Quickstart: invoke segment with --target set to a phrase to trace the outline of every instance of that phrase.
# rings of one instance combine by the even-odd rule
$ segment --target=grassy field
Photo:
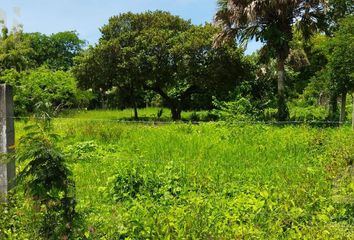
[[[85,119],[111,120],[130,121],[134,120],[134,109],[125,109],[123,110],[89,110],[91,111],[83,110],[74,110],[64,113],[62,117],[66,118],[67,117],[72,117],[78,119]],[[150,108],[138,109],[139,121],[159,121],[164,122],[171,121],[171,113],[170,109],[164,108],[154,108]],[[207,120],[208,115],[208,111],[183,111],[181,115],[183,121],[198,120]],[[157,115],[161,110],[161,116]]]
[[[168,125],[121,123],[106,120],[116,119],[116,112],[99,112],[95,111],[73,115],[74,119],[60,119],[54,121],[54,130],[63,137],[59,144],[66,155],[76,183],[77,209],[83,221],[80,229],[82,239],[301,239],[354,239],[354,187],[352,167],[354,156],[354,134],[348,127],[338,128],[313,128],[306,126],[292,126],[280,127],[264,125],[231,125],[224,123],[206,123],[197,125],[177,123]],[[24,122],[16,122],[17,138],[23,134]]]

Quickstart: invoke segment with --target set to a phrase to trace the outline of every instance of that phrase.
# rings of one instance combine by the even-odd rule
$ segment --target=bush
[[[184,183],[187,181],[177,173],[173,171],[172,166],[166,165],[164,172],[156,175],[144,173],[143,169],[139,168],[133,168],[122,172],[113,177],[110,182],[110,193],[115,201],[119,202],[123,202],[129,200],[133,200],[140,197],[147,198],[145,197],[151,198],[159,202],[170,202],[171,199],[178,198],[184,188]]]
[[[349,225],[335,226],[331,223],[337,217],[342,208],[338,211],[326,200],[321,198],[321,193],[314,191],[309,200],[312,204],[303,205],[296,202],[291,195],[268,186],[238,186],[230,184],[224,192],[215,193],[208,193],[198,192],[192,189],[188,191],[179,191],[176,198],[162,186],[169,187],[169,182],[163,182],[158,189],[161,193],[158,199],[152,195],[143,194],[142,189],[154,189],[144,184],[144,175],[140,175],[139,181],[129,182],[133,185],[126,185],[128,182],[118,178],[120,183],[124,183],[119,191],[119,196],[123,193],[129,195],[129,201],[119,200],[123,205],[124,209],[123,218],[125,226],[113,234],[132,239],[157,239],[161,238],[176,239],[230,239],[235,238],[254,239],[264,239],[268,237],[276,239],[298,239],[302,237],[318,239],[323,239],[341,236],[337,239],[345,239],[348,234]],[[121,191],[129,186],[133,187],[128,192]],[[136,184],[138,191],[130,191]],[[174,189],[182,189],[180,186]]]
[[[31,212],[32,209],[28,207],[25,200],[19,197],[19,195],[14,192],[10,192],[7,197],[7,203],[0,203],[0,239],[38,239],[39,237],[35,230],[34,216]]]
[[[56,108],[84,107],[88,105],[89,101],[92,97],[91,93],[89,92],[80,91],[77,87],[76,80],[71,73],[62,71],[54,71],[50,70],[45,67],[40,68],[20,73],[14,70],[7,70],[0,78],[0,82],[3,82],[13,86],[14,90],[15,114],[18,115],[25,115],[29,113],[33,113],[37,104],[42,103],[50,104]]]
[[[277,117],[278,110],[274,108],[268,108],[264,110],[264,120],[267,121],[274,121],[278,118]]]
[[[215,114],[218,115],[218,118],[224,120],[246,121],[250,121],[255,119],[257,114],[252,104],[249,99],[241,97],[237,100],[229,102],[224,102],[214,99],[214,104],[216,108],[214,111]]]
[[[193,122],[199,122],[200,120],[200,118],[198,114],[196,114],[198,113],[194,111],[194,113],[193,111],[189,118],[190,121]]]
[[[71,179],[71,172],[67,166],[64,157],[55,144],[59,137],[51,132],[51,126],[49,120],[46,120],[27,127],[28,133],[22,138],[16,155],[18,162],[24,164],[24,167],[19,174],[17,178],[18,183],[22,185],[29,200],[33,205],[35,213],[39,218],[37,233],[45,239],[67,239],[73,234],[73,225],[76,214],[75,208],[76,204],[75,195],[75,187],[74,183]]]
[[[314,105],[308,106],[300,106],[293,103],[288,105],[290,105],[290,119],[293,121],[325,121],[328,113],[325,107],[321,106],[312,106]]]

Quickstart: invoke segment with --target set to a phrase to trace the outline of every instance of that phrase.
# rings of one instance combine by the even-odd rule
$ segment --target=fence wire
[[[316,124],[321,125],[347,125],[353,123],[348,121],[343,122],[337,121],[321,121],[315,120],[293,121],[225,121],[221,120],[215,121],[194,121],[186,120],[172,121],[150,120],[128,120],[122,119],[100,118],[93,118],[59,117],[51,117],[50,120],[58,121],[63,120],[89,121],[117,123],[128,124],[143,124],[147,125],[162,124],[168,125],[179,124],[196,124],[194,125],[209,123],[222,123],[238,125],[258,125],[262,124],[269,125],[311,125]],[[25,120],[29,121],[32,120],[43,120],[49,118],[39,117],[18,116],[16,117],[0,117],[0,119],[12,119],[20,121]]]

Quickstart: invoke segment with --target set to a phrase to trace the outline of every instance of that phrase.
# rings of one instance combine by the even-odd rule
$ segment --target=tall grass
[[[125,109],[123,110],[89,110],[91,111],[83,110],[75,110],[69,111],[64,113],[62,117],[72,117],[80,119],[87,119],[110,120],[123,120],[130,121],[134,120],[134,109]],[[138,112],[139,117],[139,121],[172,121],[171,117],[171,113],[170,109],[164,108],[156,108],[150,107],[152,108],[147,108],[139,109]],[[207,111],[183,111],[181,116],[183,121],[198,121],[196,120],[209,121],[210,117]]]
[[[90,120],[90,118],[103,119],[112,119],[116,114],[112,112],[104,113],[95,111],[75,115],[77,119],[61,119],[55,121],[56,131],[63,136],[62,147],[73,160],[70,164],[75,178],[78,201],[78,211],[85,216],[87,227],[86,236],[93,239],[116,239],[128,237],[132,239],[186,238],[191,239],[221,239],[258,238],[263,239],[298,238],[324,239],[328,238],[349,239],[353,231],[353,214],[348,210],[353,204],[333,199],[340,199],[344,193],[351,197],[350,178],[339,182],[339,176],[349,165],[350,159],[354,157],[354,134],[347,128],[333,128],[323,129],[304,126],[292,126],[280,127],[264,125],[230,125],[218,123],[207,123],[198,125],[184,124],[156,125],[125,124],[103,120]],[[17,123],[17,129],[22,128],[22,123]],[[342,186],[337,182],[346,183]]]

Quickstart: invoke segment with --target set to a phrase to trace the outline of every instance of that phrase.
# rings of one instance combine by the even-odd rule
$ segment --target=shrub
[[[328,113],[325,107],[321,106],[299,106],[295,104],[290,104],[290,119],[293,121],[325,121]]]
[[[76,85],[76,79],[69,72],[59,71],[53,71],[43,67],[37,69],[19,73],[14,70],[7,70],[0,78],[0,82],[4,82],[13,86],[14,88],[14,95],[15,111],[16,115],[25,115],[29,113],[33,113],[35,110],[35,106],[39,103],[47,103],[57,108],[84,107],[88,105],[89,101],[92,97],[90,92],[85,92],[78,89]]]
[[[133,168],[122,172],[113,177],[110,182],[110,192],[114,200],[118,202],[122,202],[128,200],[133,200],[140,197],[147,198],[145,197],[151,198],[159,202],[169,201],[171,198],[175,198],[179,197],[182,191],[185,179],[178,174],[174,172],[171,166],[167,165],[164,172],[155,175],[151,174],[147,174],[140,168]]]
[[[84,161],[93,160],[97,158],[98,152],[98,145],[93,141],[87,141],[83,142],[79,142],[72,145],[68,145],[65,149],[65,154],[70,157],[76,161]]]
[[[34,217],[27,205],[25,200],[21,198],[19,194],[15,193],[15,191],[11,191],[7,196],[7,203],[0,203],[0,239],[38,239],[38,235],[34,228],[35,224],[33,223]]]
[[[163,110],[164,111],[162,107],[161,109],[159,109],[156,115],[158,120],[160,120],[163,114]]]
[[[193,122],[197,122],[200,121],[200,118],[198,114],[196,114],[198,113],[194,111],[194,113],[193,111],[189,118],[189,120]]]
[[[247,121],[254,120],[256,115],[257,115],[254,108],[251,103],[249,99],[241,97],[237,100],[229,102],[224,102],[214,99],[214,104],[216,108],[217,109],[213,112],[221,119],[226,120]]]
[[[25,165],[16,180],[23,185],[26,194],[34,204],[34,208],[42,220],[39,225],[38,234],[46,239],[66,239],[72,234],[74,218],[76,214],[75,209],[76,202],[75,200],[74,183],[70,180],[71,173],[65,163],[65,159],[54,143],[59,139],[56,135],[51,132],[51,126],[48,119],[25,128],[29,131],[25,136],[21,138],[20,145],[17,154],[17,160]]]

